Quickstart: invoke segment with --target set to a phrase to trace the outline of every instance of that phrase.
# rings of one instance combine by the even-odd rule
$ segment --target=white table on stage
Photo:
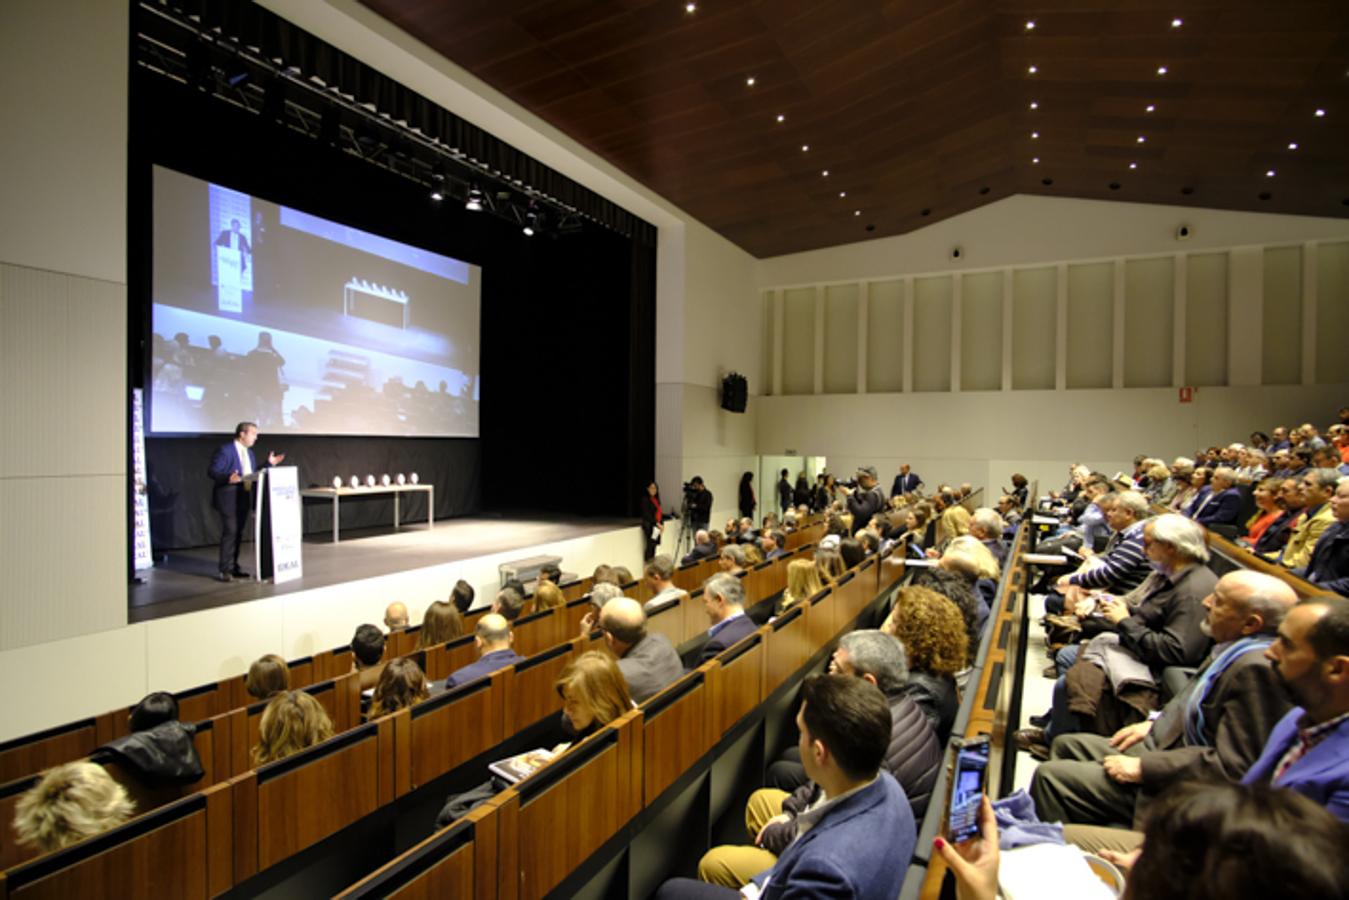
[[[395,531],[401,527],[400,508],[400,498],[402,493],[426,493],[428,498],[428,509],[427,524],[430,529],[434,524],[434,486],[429,484],[410,484],[398,485],[394,484],[389,486],[377,485],[372,487],[342,488],[324,487],[302,489],[300,493],[301,497],[332,500],[332,515],[333,543],[339,543],[340,501],[342,497],[365,496],[388,493],[393,495],[395,515]]]

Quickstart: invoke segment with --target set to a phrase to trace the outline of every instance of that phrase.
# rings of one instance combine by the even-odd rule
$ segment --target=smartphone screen
[[[989,757],[989,741],[985,738],[964,743],[956,748],[955,762],[952,774],[948,818],[948,838],[951,843],[961,843],[979,836],[978,816],[985,785],[985,779]]]

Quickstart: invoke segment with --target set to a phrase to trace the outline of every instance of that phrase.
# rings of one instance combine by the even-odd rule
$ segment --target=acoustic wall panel
[[[814,390],[815,314],[816,288],[787,289],[783,293],[784,312],[783,321],[783,344],[782,384],[784,395],[812,394]]]
[[[1302,281],[1302,252],[1300,247],[1267,248],[1264,252],[1264,282],[1262,332],[1262,383],[1266,385],[1288,385],[1301,383]]]
[[[1112,387],[1114,327],[1113,296],[1113,264],[1108,262],[1067,266],[1067,305],[1066,386],[1070,389],[1107,389]]]
[[[867,392],[902,392],[905,363],[903,281],[872,282],[869,286],[867,312]]]
[[[961,391],[1001,390],[1003,337],[1003,272],[989,272],[961,275]]]
[[[1185,384],[1195,386],[1221,386],[1227,384],[1229,314],[1228,293],[1228,253],[1210,253],[1189,256],[1186,261],[1185,358]]]
[[[1346,343],[1349,338],[1349,243],[1320,244],[1317,248],[1316,365],[1316,383],[1327,384],[1349,382],[1349,355],[1346,351]],[[1342,397],[1335,405],[1345,403]]]
[[[762,395],[770,395],[773,391],[773,372],[776,349],[776,337],[774,315],[774,291],[761,291],[761,316],[760,329],[762,345],[761,362],[757,392]]]
[[[825,309],[824,322],[825,326],[823,388],[826,394],[857,393],[857,363],[859,286],[855,284],[828,286],[824,295]]]
[[[951,387],[951,373],[952,276],[915,278],[913,285],[914,292],[913,327],[914,331],[913,350],[914,358],[913,387],[916,392],[949,391]]]
[[[1172,384],[1174,317],[1174,260],[1170,257],[1128,260],[1125,264],[1125,322],[1124,387],[1164,387]]]
[[[1054,389],[1056,385],[1057,307],[1057,273],[1055,267],[1017,270],[1013,278],[1012,386],[1014,390],[1033,390]]]

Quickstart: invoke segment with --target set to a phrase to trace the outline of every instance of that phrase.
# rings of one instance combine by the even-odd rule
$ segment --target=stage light
[[[1130,162],[1128,168],[1131,170],[1137,170],[1138,166],[1137,162]]]
[[[755,76],[748,76],[746,79],[746,85],[750,87],[754,86],[756,82]]]
[[[697,8],[696,2],[687,2],[685,6],[686,13],[691,14],[695,12]]]
[[[1265,172],[1265,176],[1269,178],[1275,177],[1277,171],[1273,169],[1270,169]]]
[[[1159,66],[1156,71],[1157,71],[1157,75],[1162,76],[1166,75],[1168,72],[1168,68],[1165,66]]]
[[[1136,138],[1136,143],[1140,144],[1145,143],[1146,139],[1142,134]]]
[[[783,123],[785,120],[785,114],[778,114],[776,117],[776,123]]]
[[[1028,31],[1034,30],[1037,24],[1032,20],[1028,20],[1025,24],[1025,29]]]
[[[419,477],[416,472],[412,472],[409,477],[409,480],[411,484],[415,485],[419,483]]]
[[[475,187],[469,190],[465,204],[466,211],[479,212],[483,210],[483,196],[481,191]]]
[[[1029,107],[1031,111],[1037,110],[1039,105],[1037,101],[1030,101]]]
[[[1183,20],[1180,18],[1174,18],[1171,22],[1171,28],[1180,28],[1183,24]]]
[[[406,483],[406,476],[402,473],[398,473],[396,477],[396,483],[401,486]]]
[[[1287,146],[1287,150],[1294,151],[1299,149],[1299,145],[1295,142],[1290,142]]]
[[[1314,117],[1322,118],[1326,116],[1326,111],[1322,108],[1317,108],[1314,112]]]
[[[846,198],[847,194],[846,191],[840,191],[838,196],[840,197],[838,198]]]
[[[1154,112],[1156,108],[1154,104],[1149,104],[1145,109],[1145,113],[1150,113]]]
[[[1033,75],[1038,72],[1038,68],[1034,65],[1030,65],[1028,68],[1028,74]]]
[[[1039,157],[1033,157],[1032,159],[1032,163],[1037,165],[1041,162]]]

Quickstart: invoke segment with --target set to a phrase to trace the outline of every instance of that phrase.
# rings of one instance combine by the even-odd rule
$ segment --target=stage
[[[340,543],[332,543],[330,531],[307,535],[303,547],[303,578],[278,586],[250,579],[224,583],[215,580],[219,547],[211,546],[171,552],[153,568],[138,573],[145,583],[129,586],[128,623],[142,622],[342,584],[503,554],[518,549],[531,548],[521,557],[547,551],[547,545],[637,526],[632,520],[609,518],[583,518],[525,514],[466,517],[438,521],[429,529],[424,521],[405,523],[399,531],[389,528],[344,530]],[[253,542],[245,543],[240,554],[241,568],[255,573]],[[563,569],[587,576],[594,565],[582,570],[563,553]],[[482,593],[493,585],[470,578],[482,601]],[[612,562],[634,566],[631,560],[614,559]]]

